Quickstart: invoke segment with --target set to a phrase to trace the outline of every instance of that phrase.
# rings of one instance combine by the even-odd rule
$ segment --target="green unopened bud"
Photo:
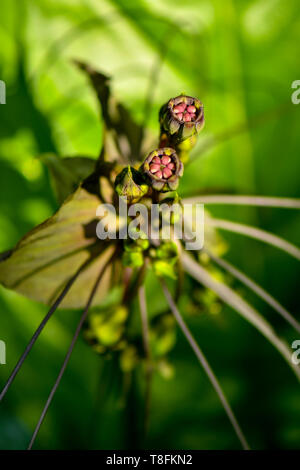
[[[170,199],[165,200],[160,206],[160,210],[162,218],[162,220],[166,222],[168,225],[168,221],[171,225],[173,225],[181,223],[182,225],[183,217],[182,205],[175,203]]]
[[[166,277],[173,279],[177,279],[176,270],[176,266],[178,258],[178,249],[176,244],[172,241],[168,241],[161,244],[154,250],[151,253],[154,258],[152,262],[154,271],[157,276]]]
[[[197,135],[202,129],[204,125],[204,115],[203,104],[196,98],[184,95],[181,95],[171,99],[160,109],[159,117],[162,133],[166,132],[166,134],[170,137],[170,141],[174,143],[178,143],[194,135]]]
[[[144,262],[144,258],[142,252],[138,251],[125,251],[123,254],[122,259],[123,265],[127,267],[134,268],[138,268],[143,266]]]
[[[183,165],[176,153],[175,150],[169,147],[165,147],[154,150],[150,153],[143,164],[141,168],[153,189],[163,192],[172,191],[176,190],[179,184],[179,179],[183,174]]]
[[[138,171],[128,165],[117,175],[115,182],[115,189],[117,193],[120,197],[126,197],[129,204],[132,204],[137,202],[147,193],[149,188],[142,174]]]

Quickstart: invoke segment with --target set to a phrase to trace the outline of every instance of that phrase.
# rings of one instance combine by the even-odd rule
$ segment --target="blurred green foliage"
[[[182,91],[200,98],[205,107],[206,125],[193,154],[198,157],[187,167],[181,185],[181,195],[222,192],[299,197],[300,144],[299,121],[300,106],[291,104],[291,83],[299,77],[300,14],[298,0],[225,0],[192,0],[174,3],[170,0],[143,1],[105,0],[1,0],[0,31],[0,77],[7,85],[6,105],[0,105],[1,210],[0,221],[0,251],[8,250],[31,228],[52,214],[57,207],[47,172],[39,157],[40,153],[54,153],[67,157],[77,155],[97,158],[101,144],[101,128],[96,99],[85,76],[71,63],[74,58],[89,63],[111,77],[114,91],[140,123],[146,122],[154,135],[148,150],[152,149],[158,130],[157,114],[161,104]],[[298,384],[283,360],[265,339],[229,308],[195,309],[187,292],[180,301],[181,310],[214,369],[253,448],[300,448],[300,405]],[[41,448],[124,448],[139,445],[135,425],[142,412],[143,370],[138,370],[130,387],[113,361],[101,360],[81,338],[35,444]],[[174,369],[168,381],[158,374],[154,377],[150,427],[146,448],[183,448],[204,449],[239,448],[238,443],[216,395],[185,341],[178,332],[176,346],[169,357]],[[60,310],[54,316],[38,341],[1,406],[0,423],[0,449],[25,447],[58,371],[79,317],[79,311]],[[295,260],[276,250],[240,236],[225,234],[229,259],[277,297],[292,312],[299,315],[298,285],[300,272]],[[46,307],[1,288],[0,339],[7,343],[7,365],[0,365],[0,383],[3,384],[46,311]],[[214,215],[258,226],[299,244],[299,216],[292,210],[218,206],[209,208]],[[291,344],[296,335],[276,314],[237,284],[238,288]],[[151,315],[161,312],[165,305],[158,284],[150,277],[147,287]],[[196,285],[186,284],[187,291],[198,295]],[[239,125],[245,125],[243,132],[235,132]],[[211,140],[220,135],[220,142]]]

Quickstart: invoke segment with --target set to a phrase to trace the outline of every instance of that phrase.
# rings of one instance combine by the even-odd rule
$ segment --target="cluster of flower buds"
[[[179,179],[183,174],[183,165],[173,148],[165,147],[154,150],[150,153],[144,162],[141,168],[145,175],[149,183],[154,190],[164,192],[169,191],[173,191],[177,189],[179,183]]]
[[[196,98],[184,95],[179,96],[171,99],[160,109],[159,117],[162,133],[166,133],[166,134],[171,142],[178,143],[194,135],[197,135],[202,129],[204,125],[204,115],[203,104]]]

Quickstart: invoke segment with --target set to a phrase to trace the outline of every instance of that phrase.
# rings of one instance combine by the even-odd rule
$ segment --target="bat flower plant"
[[[24,236],[15,248],[1,255],[0,268],[0,281],[4,286],[50,307],[8,379],[0,395],[2,401],[28,354],[45,326],[58,307],[80,309],[82,313],[61,369],[38,421],[28,448],[31,449],[65,370],[80,332],[97,354],[110,358],[114,357],[119,369],[129,377],[138,366],[144,370],[146,382],[144,428],[148,428],[151,376],[157,372],[167,377],[171,369],[167,356],[176,343],[176,323],[181,329],[217,393],[242,447],[247,450],[249,446],[217,379],[186,323],[177,305],[181,295],[184,276],[189,277],[192,287],[189,293],[192,299],[196,286],[200,286],[202,308],[209,308],[220,301],[228,305],[261,332],[283,357],[299,381],[300,375],[299,368],[291,362],[289,348],[268,323],[255,309],[225,282],[223,272],[228,272],[265,301],[300,333],[300,324],[279,302],[247,276],[222,258],[220,247],[224,245],[217,229],[239,233],[272,245],[300,260],[300,250],[289,242],[257,228],[214,218],[205,210],[204,244],[196,250],[186,250],[185,238],[174,237],[178,226],[187,225],[195,236],[195,222],[192,212],[187,220],[171,210],[175,207],[202,204],[236,204],[299,208],[299,200],[249,196],[203,195],[187,199],[180,199],[180,183],[185,165],[189,164],[189,155],[204,125],[204,108],[198,98],[183,94],[171,99],[161,107],[159,114],[160,134],[155,149],[149,147],[145,129],[134,121],[127,109],[112,96],[109,78],[84,63],[76,62],[80,69],[87,74],[99,101],[103,123],[103,141],[101,153],[97,161],[85,157],[61,158],[51,154],[41,155],[42,160],[48,167],[60,207],[54,215]],[[160,312],[150,317],[145,287],[148,275],[156,277],[165,300]],[[166,206],[171,214],[168,235],[163,237]],[[214,276],[214,264],[219,268],[218,277]],[[156,211],[156,218],[151,214],[154,206]],[[208,299],[206,292],[214,293]]]

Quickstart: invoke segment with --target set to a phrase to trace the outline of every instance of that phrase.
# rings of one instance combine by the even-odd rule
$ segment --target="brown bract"
[[[184,140],[189,137],[200,132],[204,125],[204,111],[202,102],[196,98],[184,95],[180,95],[169,100],[160,110],[160,123],[163,130],[172,136],[178,137],[179,140]]]

